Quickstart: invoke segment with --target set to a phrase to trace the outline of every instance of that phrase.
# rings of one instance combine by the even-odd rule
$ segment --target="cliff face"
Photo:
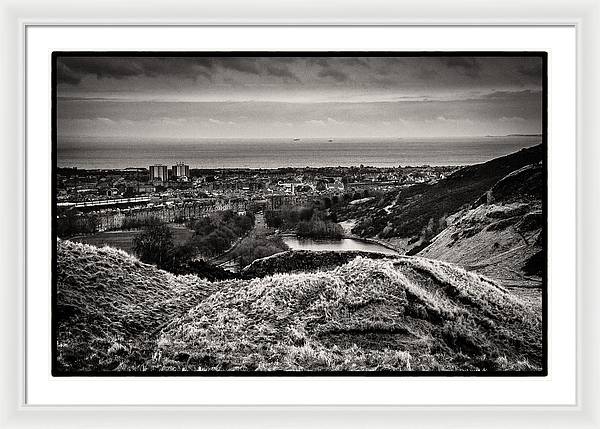
[[[164,370],[265,370],[510,370],[539,369],[541,365],[541,314],[531,305],[484,276],[467,272],[450,264],[421,258],[395,257],[376,260],[358,256],[335,267],[317,268],[309,273],[277,274],[251,280],[209,282],[193,276],[174,276],[138,261],[122,252],[59,240],[57,277],[58,299],[58,369],[63,371]]]

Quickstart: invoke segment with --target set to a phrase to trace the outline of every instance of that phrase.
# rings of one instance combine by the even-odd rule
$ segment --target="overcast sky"
[[[541,133],[542,65],[539,57],[306,57],[252,58],[232,57],[165,58],[151,57],[61,57],[57,62],[58,128],[59,141],[64,137],[169,138],[254,138],[430,137],[501,135],[516,133]]]

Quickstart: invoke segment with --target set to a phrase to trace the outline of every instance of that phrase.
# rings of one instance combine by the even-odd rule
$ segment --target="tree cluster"
[[[290,249],[280,236],[271,236],[254,234],[247,237],[233,250],[232,254],[238,261],[240,268],[247,266],[255,260],[288,250]]]
[[[190,243],[196,250],[200,254],[206,256],[217,256],[229,249],[234,242],[252,229],[254,222],[254,216],[250,214],[239,215],[231,211],[226,211],[213,214],[194,221],[189,223],[189,227],[195,231]]]

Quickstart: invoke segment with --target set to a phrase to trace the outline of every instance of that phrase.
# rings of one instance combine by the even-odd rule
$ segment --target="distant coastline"
[[[327,144],[327,139],[312,139],[302,140],[301,144],[290,139],[244,140],[212,140],[184,141],[166,140],[147,144],[143,141],[124,139],[118,141],[72,140],[67,144],[59,144],[57,152],[57,166],[62,167],[76,167],[86,169],[121,169],[131,167],[146,167],[158,163],[170,165],[183,160],[193,168],[263,168],[344,167],[365,165],[377,167],[417,166],[425,165],[436,166],[458,166],[479,163],[541,143],[541,135],[516,135],[495,137],[493,145],[488,143],[484,137],[406,140],[373,138],[339,139]]]
[[[492,138],[511,137],[542,137],[542,134],[540,133],[536,133],[538,134],[517,134],[497,135],[487,135],[484,137],[488,138]]]

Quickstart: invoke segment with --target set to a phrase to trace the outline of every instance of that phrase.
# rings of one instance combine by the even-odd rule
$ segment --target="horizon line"
[[[168,140],[172,141],[199,140],[273,140],[292,139],[307,140],[336,139],[340,140],[359,139],[396,139],[400,140],[413,139],[423,139],[427,138],[436,139],[484,138],[507,137],[543,137],[543,132],[538,133],[513,133],[493,135],[492,134],[482,135],[464,135],[442,136],[427,136],[423,135],[413,136],[351,136],[325,136],[315,137],[299,136],[271,137],[177,137],[169,137],[165,136],[155,137],[107,136],[94,136],[90,135],[72,136],[57,136],[57,140],[64,139],[128,139],[151,140]]]

